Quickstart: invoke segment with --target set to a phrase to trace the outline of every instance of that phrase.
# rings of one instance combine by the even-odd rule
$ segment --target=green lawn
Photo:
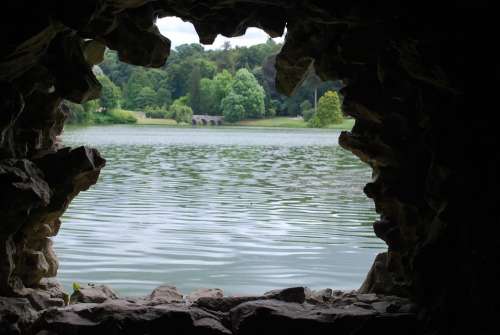
[[[177,122],[173,119],[160,119],[142,118],[138,118],[137,124],[142,125],[161,125],[176,126],[177,124]]]
[[[307,123],[300,118],[282,117],[277,117],[268,119],[247,120],[241,121],[234,124],[240,126],[255,127],[273,127],[296,128],[307,128]],[[340,124],[333,124],[326,127],[329,129],[351,130],[354,124],[354,119],[346,119]]]
[[[234,124],[224,124],[228,126],[263,127],[297,128],[308,128],[307,123],[300,118],[288,117],[275,117],[273,118],[266,119],[246,120],[240,121]],[[179,126],[175,120],[171,119],[159,119],[145,118],[136,112],[137,124],[142,125],[156,125]],[[354,124],[354,119],[346,119],[340,124],[333,124],[326,127],[328,129],[351,130]]]

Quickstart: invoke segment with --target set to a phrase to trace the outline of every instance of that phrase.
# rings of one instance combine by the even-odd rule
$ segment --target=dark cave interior
[[[498,244],[493,233],[497,166],[496,135],[484,96],[493,96],[481,76],[497,77],[498,69],[495,53],[484,49],[491,30],[487,2],[466,5],[459,2],[433,9],[420,3],[327,2],[323,1],[218,0],[198,1],[159,0],[8,1],[1,6],[0,88],[0,332],[8,334],[83,334],[89,332],[127,333],[136,334],[150,326],[149,333],[162,333],[159,329],[171,327],[178,334],[326,333],[361,334],[380,330],[390,333],[457,334],[470,329],[476,334],[492,333],[494,319],[487,316],[499,310],[495,290],[498,279]],[[245,311],[231,312],[232,324],[206,326],[210,317],[186,321],[186,313],[170,309],[162,314],[156,309],[149,323],[133,324],[134,317],[117,308],[113,313],[123,317],[90,318],[92,322],[73,323],[67,315],[47,308],[61,297],[48,289],[43,278],[56,276],[58,264],[50,238],[56,235],[61,223],[59,219],[73,198],[96,182],[105,161],[94,148],[65,148],[56,138],[62,131],[67,111],[61,104],[63,98],[79,104],[99,96],[100,86],[90,67],[101,62],[106,47],[117,51],[121,61],[147,67],[161,67],[169,56],[170,41],[161,35],[155,25],[156,17],[176,16],[193,23],[202,43],[212,43],[217,35],[236,36],[244,34],[247,27],[259,27],[273,37],[281,35],[287,27],[285,44],[276,60],[276,85],[282,93],[291,94],[312,66],[323,80],[343,80],[343,111],[357,120],[352,131],[342,133],[339,143],[373,168],[373,176],[363,191],[374,201],[379,218],[373,225],[376,235],[387,243],[388,251],[378,256],[358,293],[403,297],[412,300],[418,308],[410,322],[407,315],[394,319],[380,317],[363,327],[346,317],[322,322],[320,327],[302,310],[296,310],[293,329],[287,329],[287,320],[278,313],[255,313],[238,323]],[[466,82],[469,95],[476,97],[474,106],[468,107],[465,100]],[[74,306],[71,312],[83,320],[81,310]]]

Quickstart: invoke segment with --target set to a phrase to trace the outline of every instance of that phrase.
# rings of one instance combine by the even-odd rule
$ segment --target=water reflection
[[[75,199],[63,219],[63,226],[54,244],[61,263],[59,277],[68,288],[73,281],[108,283],[125,295],[145,294],[161,283],[171,283],[186,292],[198,287],[221,287],[229,294],[248,293],[262,293],[271,288],[298,285],[314,287],[355,288],[359,286],[376,253],[384,249],[383,243],[374,237],[371,224],[376,217],[372,202],[362,194],[362,187],[370,177],[370,170],[349,153],[337,146],[338,133],[330,131],[304,130],[269,130],[216,128],[212,129],[180,129],[161,127],[115,126],[66,129],[64,138],[65,144],[87,144],[99,148],[108,162],[97,185]]]

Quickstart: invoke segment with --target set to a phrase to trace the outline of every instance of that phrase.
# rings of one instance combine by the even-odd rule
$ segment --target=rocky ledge
[[[345,292],[328,289],[313,291],[303,287],[297,287],[267,292],[261,296],[225,296],[221,289],[201,289],[185,296],[173,286],[164,285],[157,288],[148,296],[137,298],[121,298],[109,287],[102,285],[91,285],[80,288],[72,294],[69,300],[61,293],[56,283],[48,282],[41,290],[33,291],[29,296],[21,298],[0,298],[0,334],[62,335],[79,334],[204,334],[222,335],[227,334],[376,334],[379,330],[385,334],[419,334],[415,305],[403,298],[370,294],[362,294],[355,291]]]

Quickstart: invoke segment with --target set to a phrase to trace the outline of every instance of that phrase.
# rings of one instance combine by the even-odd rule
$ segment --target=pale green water
[[[228,294],[259,293],[276,288],[301,285],[317,288],[349,289],[359,287],[376,254],[384,249],[384,243],[374,236],[371,225],[376,218],[372,202],[362,192],[363,185],[370,180],[370,169],[351,154],[337,146],[339,132],[301,129],[188,128],[184,129],[152,126],[110,126],[66,129],[63,139],[66,144],[74,146],[84,144],[98,148],[108,161],[98,184],[75,199],[63,218],[63,225],[54,243],[60,260],[59,278],[68,289],[73,281],[107,283],[124,295],[146,294],[162,283],[174,284],[186,293],[200,287],[222,287]]]

